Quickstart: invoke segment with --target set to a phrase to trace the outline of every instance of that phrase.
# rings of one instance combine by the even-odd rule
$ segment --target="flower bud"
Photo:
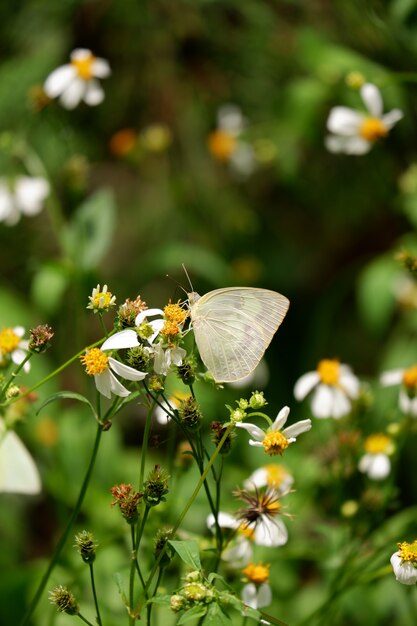
[[[94,538],[92,533],[85,530],[75,535],[75,546],[78,550],[84,562],[91,563],[95,560],[97,544],[95,543]]]
[[[123,516],[128,524],[135,524],[139,516],[138,509],[138,505],[143,494],[136,492],[132,485],[121,484],[112,487],[111,492],[115,499],[112,503],[112,507],[117,504]]]
[[[196,374],[197,368],[197,363],[195,358],[191,355],[184,358],[182,364],[177,367],[177,372],[178,376],[182,381],[186,385],[192,385],[195,381]]]
[[[201,410],[199,405],[193,396],[189,396],[182,401],[178,410],[178,415],[181,422],[186,427],[190,430],[198,430],[201,424],[202,416]]]
[[[61,612],[66,613],[69,615],[79,615],[79,608],[76,600],[74,595],[65,587],[61,586],[56,586],[49,594],[49,598],[51,603],[56,605],[58,611]]]
[[[155,506],[162,501],[165,501],[164,495],[168,492],[168,482],[169,476],[167,472],[158,465],[155,465],[154,469],[149,473],[144,483],[144,499],[148,506]]]
[[[50,341],[54,335],[54,333],[49,325],[45,324],[44,325],[40,325],[31,330],[30,331],[30,337],[28,347],[30,352],[40,353],[46,351],[50,346]]]

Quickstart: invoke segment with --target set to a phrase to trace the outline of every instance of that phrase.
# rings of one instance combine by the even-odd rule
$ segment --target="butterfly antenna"
[[[190,278],[186,268],[184,264],[185,263],[182,263],[182,267],[187,278],[191,289],[191,292],[194,292],[194,289]]]
[[[171,280],[187,295],[188,295],[188,293],[187,291],[178,281],[168,274],[166,274],[166,278],[167,277]]]

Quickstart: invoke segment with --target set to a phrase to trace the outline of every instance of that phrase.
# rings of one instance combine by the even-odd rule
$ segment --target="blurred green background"
[[[24,173],[47,175],[54,189],[43,212],[10,228],[0,223],[0,255],[3,278],[0,291],[1,325],[50,323],[55,331],[54,347],[32,368],[32,383],[101,334],[94,318],[84,310],[93,285],[107,283],[120,303],[139,294],[152,308],[183,296],[167,274],[189,288],[182,267],[184,263],[198,293],[230,285],[257,285],[279,291],[291,299],[290,311],[266,356],[270,379],[265,391],[273,415],[285,404],[291,405],[293,421],[309,416],[308,406],[297,406],[291,394],[295,379],[325,357],[339,357],[370,383],[387,366],[408,366],[416,357],[416,304],[398,296],[397,283],[406,275],[394,256],[400,249],[417,250],[416,82],[417,78],[417,3],[413,0],[378,1],[150,0],[90,1],[6,0],[0,4],[0,175]],[[34,584],[32,574],[39,575],[75,499],[93,436],[93,421],[73,406],[34,417],[18,430],[36,457],[45,483],[45,496],[33,499],[2,494],[0,510],[1,543],[0,623],[16,623]],[[336,495],[326,458],[317,454],[334,435],[334,424],[320,422],[304,448],[288,452],[288,466],[295,472],[297,493],[290,495],[294,534],[274,565],[274,604],[269,612],[295,625],[326,596],[325,586],[336,569],[339,550],[348,539],[350,522],[337,522],[336,512],[343,500],[356,497],[363,485]],[[112,430],[100,455],[95,483],[83,519],[100,528],[107,554],[101,580],[113,611],[118,601],[110,574],[120,567],[123,552],[122,527],[110,512],[108,490],[117,480],[127,482],[135,467],[140,431],[132,414]],[[361,108],[360,95],[345,82],[350,72],[358,72],[381,89],[386,109],[401,108],[405,116],[386,140],[361,157],[329,154],[324,147],[327,115],[335,104]],[[51,70],[67,62],[71,50],[83,46],[109,61],[113,75],[101,82],[107,96],[99,107],[81,105],[72,112],[45,100],[41,87]],[[391,575],[344,596],[328,624],[415,624],[416,589],[403,589]],[[415,449],[416,433],[411,432],[400,466],[398,486],[390,485],[381,510],[362,510],[364,535],[386,520],[388,528],[380,543],[384,566],[407,530],[416,534],[414,505],[417,493]],[[240,173],[209,151],[209,135],[216,129],[218,109],[227,103],[239,106],[247,122],[241,138],[251,150],[252,172]],[[211,419],[226,418],[223,406],[240,393],[229,389],[222,394],[202,391]],[[382,429],[388,416],[395,416],[395,396],[387,393],[376,404],[371,417]],[[85,391],[86,381],[78,364],[62,373],[61,388]],[[245,437],[232,457],[226,492],[241,479],[241,456],[248,453]],[[46,600],[33,625],[68,624],[71,618],[56,615]],[[69,551],[63,566],[77,580],[77,566]],[[247,474],[263,460],[255,455],[247,459]],[[390,514],[403,510],[397,526],[389,527]],[[39,392],[41,399],[59,386],[57,381]],[[165,434],[158,452],[163,455]]]

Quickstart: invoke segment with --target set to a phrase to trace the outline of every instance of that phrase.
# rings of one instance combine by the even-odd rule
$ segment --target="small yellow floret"
[[[282,466],[275,464],[269,464],[265,466],[267,478],[267,483],[269,487],[277,488],[281,485],[284,480],[288,475],[288,473]]]
[[[261,563],[257,564],[249,563],[242,571],[242,572],[250,582],[254,583],[259,585],[265,583],[269,580],[269,565],[264,565]]]
[[[254,540],[255,528],[248,526],[244,524],[241,524],[238,529],[238,533],[242,535],[246,538],[250,540]]]
[[[388,134],[388,129],[381,119],[377,118],[369,117],[364,120],[361,125],[359,129],[359,133],[362,138],[368,141],[373,142],[380,138],[386,137]]]
[[[236,137],[233,135],[223,130],[219,129],[212,132],[208,137],[208,147],[211,154],[220,161],[227,161],[230,159],[236,148]]]
[[[265,437],[262,442],[266,453],[272,456],[274,455],[281,454],[288,447],[289,443],[287,438],[279,431],[272,431],[267,433]]]
[[[169,302],[164,308],[164,316],[167,321],[175,324],[180,325],[184,323],[188,315],[188,310],[181,307],[180,303],[173,303]]]
[[[103,351],[98,348],[93,348],[84,355],[80,357],[80,361],[82,362],[85,367],[87,374],[92,376],[102,374],[108,367],[108,357]]]
[[[336,359],[322,359],[318,364],[317,369],[320,379],[323,384],[335,386],[339,384],[340,370],[340,362]]]
[[[5,328],[0,331],[0,354],[10,353],[14,351],[18,346],[20,342],[21,338],[14,332],[12,328]]]
[[[84,58],[78,59],[74,59],[70,62],[76,69],[79,77],[84,80],[90,80],[94,76],[93,72],[92,67],[96,59],[94,55],[90,54]]]
[[[413,541],[415,542],[410,543],[406,542],[398,543],[398,549],[399,555],[402,561],[407,561],[411,562],[415,565],[417,565],[417,540]]]
[[[94,296],[92,303],[96,309],[97,308],[104,309],[109,307],[111,303],[112,297],[112,296],[111,292],[106,291],[108,292],[97,292]]]
[[[275,495],[271,497],[271,493],[265,492],[259,499],[259,508],[262,510],[263,514],[270,516],[274,516],[278,514],[282,506],[280,502]]]
[[[372,454],[378,454],[383,453],[388,451],[391,446],[392,441],[390,437],[389,437],[383,433],[377,433],[367,437],[364,443],[364,447],[367,453]]]
[[[407,389],[412,390],[416,390],[417,386],[417,365],[414,365],[403,372],[403,382]]]
[[[364,76],[361,72],[355,71],[353,71],[348,73],[345,80],[347,85],[351,88],[357,90],[358,90],[365,84],[366,80]]]

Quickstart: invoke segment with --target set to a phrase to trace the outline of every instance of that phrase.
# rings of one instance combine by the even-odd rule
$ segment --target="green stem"
[[[141,461],[140,467],[139,482],[139,490],[142,488],[143,484],[145,469],[146,459],[146,455],[151,427],[152,419],[152,415],[154,410],[155,404],[155,400],[153,400],[148,412],[146,420],[142,444]]]
[[[162,577],[163,573],[163,569],[159,568],[157,581],[152,595],[155,596],[159,587]],[[151,616],[153,605],[153,603],[149,603],[147,606],[147,626],[151,626]]]
[[[29,607],[21,623],[21,626],[28,624],[30,618],[35,610],[52,572],[57,563],[59,558],[68,538],[69,534],[81,508],[87,490],[94,466],[101,439],[102,431],[102,426],[98,424],[97,432],[91,457],[88,467],[76,504],[63,534],[56,548],[53,556],[48,568],[43,577]]]
[[[96,591],[94,573],[93,565],[92,561],[89,565],[91,581],[92,589],[94,600],[96,611],[96,621],[98,625],[98,626],[102,626],[102,622],[99,609],[97,596]]]
[[[13,371],[9,377],[4,384],[0,392],[0,398],[4,397],[6,393],[8,388],[21,370],[24,366],[29,360],[33,354],[34,353],[28,352],[24,359],[23,360]]]
[[[91,622],[86,619],[81,613],[78,613],[77,616],[84,622],[90,626],[94,626]]]

